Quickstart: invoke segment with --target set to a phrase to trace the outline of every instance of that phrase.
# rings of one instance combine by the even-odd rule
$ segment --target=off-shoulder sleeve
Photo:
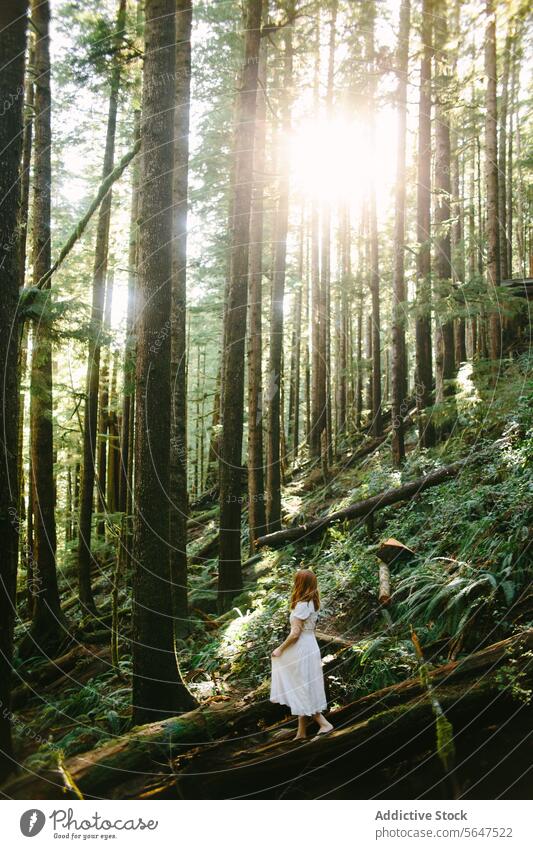
[[[303,620],[307,619],[312,612],[312,607],[310,602],[300,601],[296,605],[293,611],[293,615],[299,619]]]

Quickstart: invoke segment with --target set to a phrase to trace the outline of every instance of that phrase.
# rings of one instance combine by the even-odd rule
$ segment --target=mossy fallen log
[[[207,744],[225,735],[244,734],[283,716],[283,708],[260,698],[256,701],[211,703],[184,714],[159,722],[137,727],[130,732],[98,748],[65,761],[65,765],[73,780],[85,798],[112,798],[116,787],[140,775],[148,779],[150,775],[158,775],[182,750]],[[55,765],[37,772],[28,770],[2,787],[1,791],[7,798],[30,799],[64,799],[66,791],[61,771]],[[265,688],[259,690],[266,697]]]
[[[442,468],[438,469],[399,487],[385,491],[377,495],[352,504],[347,507],[305,524],[278,531],[259,537],[256,542],[257,547],[269,546],[274,547],[296,541],[323,529],[335,522],[362,518],[366,519],[379,510],[398,502],[413,498],[428,488],[438,485],[458,475],[472,461],[468,459],[458,461]]]
[[[227,701],[205,705],[181,716],[140,727],[94,750],[74,757],[65,762],[66,768],[85,798],[136,798],[149,783],[174,786],[173,770],[183,771],[184,777],[178,792],[193,799],[195,793],[220,794],[225,797],[237,793],[239,778],[233,786],[211,785],[199,790],[190,776],[204,761],[212,766],[219,761],[234,765],[238,771],[252,766],[250,792],[255,782],[265,788],[261,774],[266,761],[274,760],[284,781],[284,757],[290,753],[289,768],[300,768],[306,761],[300,761],[293,744],[275,743],[268,739],[273,732],[267,728],[285,717],[284,709],[268,701],[268,683],[266,682],[240,702]],[[360,743],[365,745],[377,735],[384,742],[382,751],[400,749],[395,735],[396,719],[401,720],[400,730],[407,745],[413,729],[426,735],[426,743],[430,749],[434,742],[434,719],[425,688],[417,677],[375,692],[329,714],[337,730],[331,737],[304,745],[308,753],[332,744],[329,757],[346,756]],[[429,679],[438,692],[443,708],[453,707],[457,714],[463,700],[471,706],[471,717],[491,701],[485,695],[507,695],[497,677],[497,671],[511,657],[519,659],[515,671],[524,670],[530,679],[532,664],[528,653],[533,647],[533,628],[487,647],[477,653],[436,668],[429,673]],[[38,773],[24,773],[3,786],[2,791],[7,798],[30,799],[65,798],[66,792],[61,772],[54,766]],[[369,745],[365,750],[368,764],[377,753]],[[325,672],[334,667],[335,659],[324,667]],[[407,706],[409,719],[402,719]],[[351,650],[348,646],[341,649],[341,654]],[[404,756],[411,756],[408,744]],[[470,698],[476,692],[482,699]]]
[[[78,644],[68,652],[60,657],[23,674],[25,679],[23,683],[16,687],[13,691],[11,699],[11,705],[14,710],[21,709],[30,699],[41,697],[46,701],[46,696],[55,691],[66,684],[84,683],[89,678],[107,671],[111,668],[110,651],[108,647],[103,648],[94,644],[86,646]]]
[[[331,712],[330,717],[336,728],[332,734],[303,743],[278,739],[263,741],[254,740],[226,741],[208,749],[191,751],[179,758],[175,765],[174,789],[168,781],[165,788],[166,798],[204,799],[235,798],[313,798],[331,795],[339,797],[339,788],[350,787],[345,797],[340,791],[340,798],[413,798],[421,794],[429,798],[452,798],[451,775],[456,786],[468,788],[476,783],[478,760],[485,759],[488,769],[498,767],[509,740],[527,733],[531,718],[529,706],[513,699],[510,687],[503,687],[499,669],[510,645],[516,650],[519,644],[504,641],[462,667],[461,674],[470,674],[470,679],[460,681],[441,670],[434,678],[434,690],[452,728],[457,760],[455,767],[445,774],[438,757],[436,725],[431,702],[423,684],[412,681],[395,704],[374,693],[371,711],[367,702],[358,715],[346,716],[346,711]],[[533,684],[533,659],[524,652],[516,668],[523,676],[523,684]],[[520,776],[521,765],[512,764],[512,777]]]

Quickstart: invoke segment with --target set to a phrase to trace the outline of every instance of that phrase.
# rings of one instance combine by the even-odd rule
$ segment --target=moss
[[[455,760],[455,748],[453,736],[453,726],[443,714],[439,714],[436,718],[437,744],[437,754],[443,765],[445,771],[447,772],[453,767]]]

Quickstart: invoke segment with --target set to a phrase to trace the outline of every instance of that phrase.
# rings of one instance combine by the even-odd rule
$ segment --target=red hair
[[[291,609],[294,609],[298,601],[313,601],[316,612],[320,607],[320,600],[317,581],[317,578],[314,572],[308,569],[297,570],[294,576],[294,582],[291,600]]]

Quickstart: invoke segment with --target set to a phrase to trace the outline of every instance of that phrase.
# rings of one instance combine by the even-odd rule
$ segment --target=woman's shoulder
[[[310,601],[298,601],[295,606],[290,613],[298,618],[304,619],[308,617],[311,613],[315,612],[315,607],[313,601],[309,600]]]

